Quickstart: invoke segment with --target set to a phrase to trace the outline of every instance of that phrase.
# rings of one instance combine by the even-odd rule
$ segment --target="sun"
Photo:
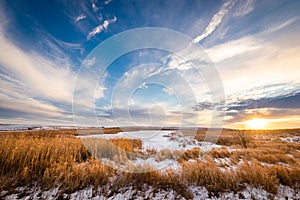
[[[249,128],[254,129],[261,129],[265,127],[266,125],[266,121],[263,119],[257,118],[256,118],[246,121],[246,124]]]

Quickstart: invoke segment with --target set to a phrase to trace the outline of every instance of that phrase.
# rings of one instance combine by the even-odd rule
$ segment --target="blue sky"
[[[285,128],[300,127],[300,83],[299,78],[300,66],[300,1],[280,0],[184,1],[145,1],[87,0],[83,1],[63,0],[40,1],[36,0],[1,0],[0,8],[0,123],[53,124],[74,124],[72,104],[74,87],[79,70],[84,66],[89,67],[95,60],[85,58],[103,41],[125,31],[137,28],[148,27],[168,28],[187,35],[194,43],[202,47],[216,68],[222,81],[226,103],[217,106],[225,112],[224,123],[225,127],[240,128],[248,120],[255,118],[264,119],[267,123],[266,128]],[[88,76],[81,85],[93,92],[94,99],[81,98],[78,103],[80,114],[75,122],[80,125],[98,125],[91,122],[93,118],[97,117],[99,125],[109,126],[122,125],[163,125],[210,126],[213,104],[211,92],[207,86],[207,80],[196,74],[194,69],[177,57],[163,50],[151,49],[144,49],[128,53],[116,59],[98,79],[97,87],[88,81]],[[112,50],[108,46],[107,53]]]

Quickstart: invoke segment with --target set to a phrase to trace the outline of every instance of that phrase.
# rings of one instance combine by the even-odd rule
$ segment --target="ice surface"
[[[117,134],[103,134],[83,136],[76,136],[79,138],[103,138],[107,139],[114,138],[123,138],[138,139],[142,140],[143,150],[151,149],[155,149],[158,151],[163,149],[176,150],[187,150],[195,148],[199,148],[204,151],[210,150],[214,148],[220,148],[223,146],[208,142],[201,142],[197,140],[190,136],[186,136],[180,131],[167,131],[149,130],[145,131],[121,132]]]

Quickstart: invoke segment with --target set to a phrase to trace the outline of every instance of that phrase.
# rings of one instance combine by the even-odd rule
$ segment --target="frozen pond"
[[[140,130],[142,131],[121,132],[117,134],[102,134],[83,136],[76,136],[81,139],[88,138],[102,138],[106,139],[115,138],[121,138],[138,139],[142,141],[143,148],[144,150],[149,149],[153,149],[160,150],[164,149],[177,150],[182,150],[182,149],[186,150],[196,148],[200,148],[205,151],[214,148],[221,148],[221,146],[208,142],[200,142],[195,139],[191,136],[186,136],[180,131],[176,131],[146,130]]]

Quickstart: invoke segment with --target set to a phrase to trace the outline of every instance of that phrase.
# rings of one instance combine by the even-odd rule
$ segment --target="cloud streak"
[[[270,28],[266,30],[261,34],[267,35],[271,34],[282,29],[283,29],[292,24],[298,20],[299,20],[299,17],[295,17],[291,18],[283,22],[282,22],[270,27]]]
[[[255,0],[241,0],[239,3],[239,4],[235,11],[234,15],[237,16],[243,16],[248,14],[253,11],[253,10],[255,6]]]
[[[9,22],[2,12],[0,26],[0,52],[0,83],[1,87],[0,98],[1,121],[5,121],[9,116],[10,122],[21,123],[28,121],[31,123],[37,123],[49,121],[57,121],[61,120],[65,123],[72,123],[72,117],[71,108],[73,85],[76,75],[70,68],[71,64],[65,55],[61,55],[61,51],[54,50],[51,59],[47,58],[44,54],[37,52],[24,50],[14,44],[5,36],[7,24],[2,22]],[[55,47],[55,43],[50,44],[50,40],[45,40],[46,44],[53,48]],[[64,62],[61,61],[63,56]]]
[[[79,15],[75,20],[75,22],[77,22],[86,18],[87,18],[87,16],[83,14]]]
[[[253,52],[258,49],[262,48],[262,44],[259,41],[259,39],[252,36],[246,36],[239,39],[226,42],[219,45],[216,45],[209,49],[206,50],[208,54],[212,60],[212,61],[217,63],[225,60],[228,59],[236,57],[246,53]]]
[[[87,37],[87,40],[89,40],[96,35],[100,33],[108,28],[109,24],[113,23],[117,21],[117,18],[115,17],[112,19],[106,20],[103,22],[104,23],[96,27],[90,32],[89,33]]]
[[[221,24],[224,17],[227,13],[231,4],[232,4],[232,1],[226,1],[222,6],[220,10],[214,15],[211,21],[207,27],[205,29],[203,33],[195,38],[192,42],[193,43],[197,43],[201,41],[207,37],[214,32],[215,29]]]

